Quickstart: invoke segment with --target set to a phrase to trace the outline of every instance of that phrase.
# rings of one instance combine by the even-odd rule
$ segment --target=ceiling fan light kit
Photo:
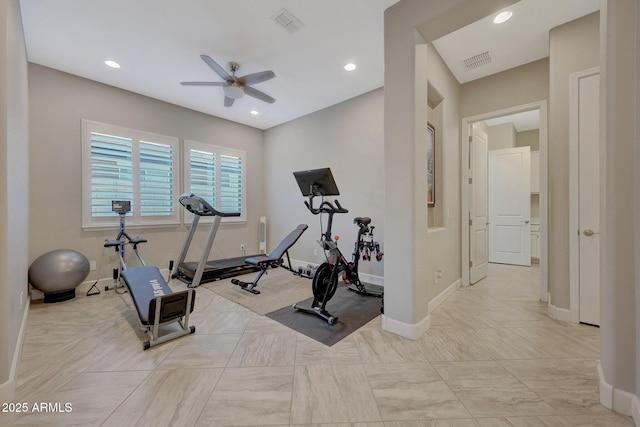
[[[239,84],[235,82],[228,85],[223,86],[223,90],[226,96],[233,99],[239,99],[243,97],[245,92],[244,93],[244,88]]]
[[[201,57],[206,64],[224,80],[224,82],[180,82],[185,86],[222,86],[225,97],[224,100],[224,105],[228,107],[232,106],[235,100],[242,98],[245,94],[268,103],[274,103],[275,99],[265,93],[253,88],[251,85],[263,82],[271,79],[275,77],[275,73],[271,70],[249,74],[241,77],[236,77],[236,72],[240,67],[238,63],[231,61],[228,65],[232,75],[228,74],[223,67],[222,67],[207,55],[201,55]]]

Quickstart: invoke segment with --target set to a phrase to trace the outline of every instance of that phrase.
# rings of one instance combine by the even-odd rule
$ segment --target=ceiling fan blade
[[[255,84],[269,80],[275,77],[275,73],[270,70],[266,71],[249,74],[239,78],[240,81],[247,85]]]
[[[224,106],[227,107],[231,107],[233,104],[235,100],[232,98],[225,96],[224,101]]]
[[[245,86],[244,90],[246,95],[248,95],[263,101],[271,104],[275,102],[275,99],[265,93],[251,87],[247,86]]]
[[[228,83],[224,82],[180,82],[181,85],[186,86],[222,86]]]
[[[223,67],[216,63],[213,59],[206,55],[200,55],[200,56],[207,65],[212,69],[223,79],[227,81],[228,80],[233,80],[232,76],[227,73]]]

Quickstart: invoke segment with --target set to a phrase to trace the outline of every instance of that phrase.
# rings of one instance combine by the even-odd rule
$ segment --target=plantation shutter
[[[140,216],[169,216],[173,215],[174,176],[173,163],[173,147],[169,145],[156,143],[145,141],[140,141],[140,186],[139,190],[140,210]]]
[[[189,150],[190,168],[190,187],[189,191],[203,198],[216,208],[216,166],[215,153],[192,149]]]
[[[223,212],[242,212],[243,202],[243,162],[241,157],[221,154],[220,157],[220,206],[219,210]]]
[[[112,216],[111,205],[111,200],[133,200],[133,166],[132,139],[94,132],[91,132],[90,136],[91,148],[90,152],[91,160],[91,200],[90,205],[91,215],[97,217]]]

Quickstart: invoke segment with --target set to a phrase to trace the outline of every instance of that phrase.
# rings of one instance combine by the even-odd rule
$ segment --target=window
[[[87,228],[113,225],[118,222],[118,216],[111,211],[111,200],[131,200],[131,211],[126,222],[131,225],[148,225],[177,224],[179,220],[179,211],[177,207],[177,198],[179,194],[178,181],[179,172],[177,167],[178,163],[179,144],[177,138],[150,134],[113,126],[83,120],[83,227]]]
[[[223,212],[241,212],[241,217],[224,217],[225,221],[246,221],[245,196],[245,188],[246,156],[243,151],[235,150],[188,140],[185,143],[185,175],[184,179],[185,191],[194,193],[208,201],[214,208]]]

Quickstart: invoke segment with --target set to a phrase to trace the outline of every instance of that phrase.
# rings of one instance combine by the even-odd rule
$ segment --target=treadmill
[[[217,211],[204,199],[192,193],[185,193],[180,196],[179,201],[187,210],[193,214],[193,220],[178,261],[177,266],[171,277],[182,281],[190,287],[197,287],[202,283],[206,283],[247,273],[258,271],[258,267],[245,263],[245,259],[256,255],[251,255],[218,260],[208,260],[222,217],[240,216],[240,212],[228,213]],[[184,262],[201,217],[214,217],[200,260],[196,262]]]

